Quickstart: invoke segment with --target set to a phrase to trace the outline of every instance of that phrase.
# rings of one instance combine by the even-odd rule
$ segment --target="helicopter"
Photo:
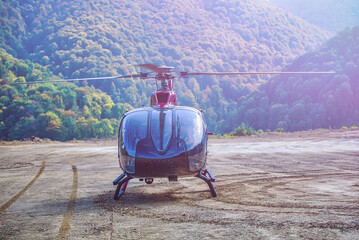
[[[117,185],[114,196],[114,200],[118,200],[125,192],[130,180],[136,178],[148,184],[152,184],[155,178],[166,178],[170,181],[178,181],[179,177],[195,176],[206,182],[213,197],[217,197],[217,193],[214,187],[215,177],[206,166],[208,150],[208,136],[213,134],[208,131],[203,116],[202,111],[191,107],[178,106],[177,97],[173,87],[173,82],[175,78],[179,79],[202,75],[209,76],[279,74],[326,74],[334,72],[201,72],[173,71],[173,67],[167,66],[160,66],[153,64],[141,64],[137,67],[149,70],[151,72],[141,72],[137,74],[118,76],[87,78],[65,79],[45,81],[11,83],[10,85],[45,83],[66,82],[96,80],[106,80],[126,78],[155,79],[156,85],[156,91],[151,94],[149,107],[138,108],[125,113],[120,122],[118,133],[118,161],[123,173],[113,181],[113,185]]]

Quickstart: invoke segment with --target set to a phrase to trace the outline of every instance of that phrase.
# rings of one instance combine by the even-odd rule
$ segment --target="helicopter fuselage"
[[[205,168],[207,155],[207,129],[201,111],[190,107],[174,106],[164,107],[152,106],[138,109],[127,112],[122,119],[119,127],[118,152],[120,166],[130,177],[147,178],[152,178],[165,177],[171,179],[175,179],[179,176],[193,175]]]

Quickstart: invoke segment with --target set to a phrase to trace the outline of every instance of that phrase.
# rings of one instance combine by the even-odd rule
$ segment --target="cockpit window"
[[[177,127],[177,131],[176,136],[178,136],[186,142],[187,150],[188,151],[192,149],[202,142],[202,141],[204,137],[204,124],[201,117],[198,113],[188,110],[182,109],[176,111]]]
[[[147,136],[148,115],[148,111],[137,111],[139,112],[134,112],[127,115],[123,120],[121,129],[122,131],[123,144],[122,148],[126,148],[128,155],[135,157],[136,149],[136,144]]]
[[[151,124],[151,135],[153,142],[155,146],[158,151],[164,151],[168,145],[171,137],[172,135],[172,110],[155,110],[157,111],[152,111]]]

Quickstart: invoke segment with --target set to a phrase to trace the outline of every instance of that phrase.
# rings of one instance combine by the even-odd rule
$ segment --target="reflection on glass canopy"
[[[159,177],[177,175],[184,175],[198,171],[205,166],[206,162],[207,145],[206,144],[205,124],[199,111],[192,108],[175,107],[166,109],[152,108],[146,108],[132,111],[126,114],[121,123],[119,139],[120,148],[119,157],[121,167],[127,172],[141,176],[154,176],[155,172]]]
[[[177,128],[179,135],[179,137],[185,141],[187,147],[187,151],[191,150],[192,149],[202,142],[204,135],[204,127],[203,122],[201,116],[197,113],[196,112],[184,109],[181,109],[176,111],[177,115],[176,117],[178,122],[177,123]]]
[[[152,111],[151,118],[151,137],[154,144],[157,150],[161,152],[165,150],[169,143],[170,139],[172,135],[172,110],[167,109],[167,110]]]
[[[191,109],[181,108],[172,108],[170,109],[157,109],[143,110],[131,112],[124,117],[121,126],[122,144],[121,149],[126,152],[130,157],[136,157],[136,148],[137,144],[140,140],[147,139],[152,142],[155,149],[160,153],[165,153],[171,144],[172,137],[177,140],[180,139],[185,143],[187,152],[193,150],[197,152],[202,150],[194,150],[194,149],[205,142],[205,126],[201,114],[197,111]]]
[[[142,139],[146,138],[147,133],[148,117],[148,111],[143,110],[145,111],[139,111],[129,114],[123,119],[122,126],[122,134],[124,147],[125,147],[129,156],[135,157],[136,147],[137,143]]]

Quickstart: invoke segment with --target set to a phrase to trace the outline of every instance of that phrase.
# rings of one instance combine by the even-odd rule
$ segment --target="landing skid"
[[[124,194],[128,184],[128,182],[133,178],[130,176],[125,172],[123,172],[118,178],[113,181],[113,184],[117,186],[114,197],[114,200],[117,200]],[[217,195],[216,191],[212,183],[213,182],[215,181],[215,178],[209,169],[201,169],[196,176],[197,177],[205,181],[208,185],[210,189],[212,197],[216,197]],[[145,182],[149,184],[154,182],[152,178],[147,181]],[[147,182],[150,180],[152,180],[151,182]]]
[[[210,189],[212,197],[216,197],[217,195],[217,193],[212,183],[213,182],[215,182],[215,178],[212,173],[211,173],[209,169],[201,169],[196,176],[197,177],[205,181],[208,185]]]
[[[123,172],[117,179],[116,178],[113,182],[114,185],[117,185],[116,192],[115,190],[114,200],[117,200],[124,194],[128,184],[128,182],[133,178],[125,173],[127,172]]]

